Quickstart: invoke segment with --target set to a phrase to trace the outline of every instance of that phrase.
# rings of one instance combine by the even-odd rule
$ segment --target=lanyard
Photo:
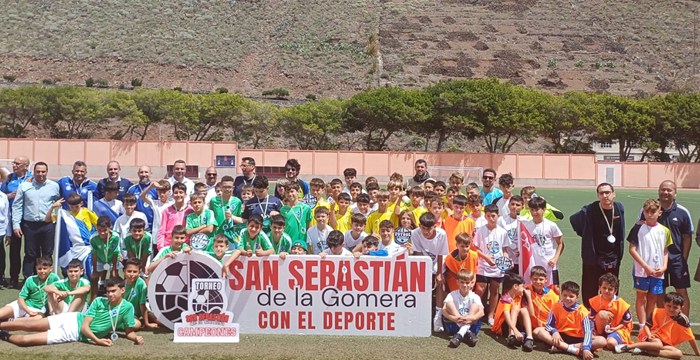
[[[112,328],[112,334],[115,334],[118,322],[118,319],[121,307],[123,303],[123,300],[122,300],[116,310],[116,316],[112,316],[112,309],[111,305],[108,305],[111,326]]]
[[[48,276],[47,279],[41,285],[41,283],[37,286],[41,295],[42,303],[43,306],[45,306],[48,299],[48,295],[44,290],[44,289],[48,282]],[[38,281],[38,276],[37,279]]]
[[[135,281],[130,291],[127,291],[128,293],[126,300],[129,302],[131,302],[131,300],[136,291],[135,292],[136,281]],[[121,307],[121,304],[120,305]]]
[[[612,207],[611,221],[608,221],[608,219],[603,209],[601,204],[599,202],[599,207],[603,216],[610,234],[611,236],[613,232],[615,209],[614,203]]]
[[[264,210],[261,204],[260,199],[258,199],[258,206],[260,209],[262,213],[262,217],[265,218],[267,217],[267,212],[269,205],[269,200],[268,202],[269,196],[268,194],[265,199],[265,206]]]

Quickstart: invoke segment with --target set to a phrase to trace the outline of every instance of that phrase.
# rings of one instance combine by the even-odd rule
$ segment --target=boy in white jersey
[[[502,228],[497,226],[498,214],[498,207],[494,204],[490,204],[485,207],[485,212],[483,216],[486,220],[486,224],[475,231],[473,246],[477,250],[479,257],[477,268],[476,285],[476,293],[481,296],[485,296],[488,286],[489,299],[488,320],[490,325],[493,325],[494,314],[498,303],[498,296],[500,284],[503,280],[504,272],[497,267],[495,261],[499,258],[509,256],[506,249],[509,243],[507,232]]]
[[[373,211],[369,194],[358,194],[357,201],[352,208],[352,212],[355,214],[361,214],[367,218]]]
[[[145,214],[139,211],[135,210],[136,208],[137,199],[135,195],[130,193],[124,195],[123,209],[124,209],[123,214],[116,219],[113,226],[113,229],[119,237],[122,249],[123,248],[124,240],[130,233],[129,229],[130,223],[133,219],[141,219],[146,222],[146,228],[147,226],[147,218]]]
[[[329,209],[322,207],[317,207],[315,210],[314,217],[316,221],[316,225],[308,229],[306,236],[307,247],[310,254],[319,254],[323,252],[328,252],[328,246],[326,240],[330,232],[334,230],[331,226],[328,225],[329,213]]]
[[[481,195],[477,194],[472,194],[467,196],[467,209],[469,213],[468,217],[474,221],[474,231],[475,231],[484,226],[487,222],[482,211],[483,207]]]
[[[559,284],[558,261],[564,248],[564,244],[561,231],[555,223],[545,218],[545,211],[547,207],[547,203],[545,199],[541,197],[534,197],[529,200],[528,205],[532,220],[527,222],[521,218],[521,221],[535,241],[532,251],[534,259],[534,266],[541,266],[547,269],[550,288],[559,294]]]
[[[24,347],[75,342],[85,342],[103,346],[112,346],[114,342],[118,340],[117,330],[125,330],[126,338],[136,345],[142,345],[144,341],[143,337],[137,335],[134,331],[134,309],[130,302],[123,300],[124,288],[124,282],[118,278],[110,278],[106,283],[106,297],[99,297],[94,300],[86,313],[74,312],[55,315],[44,318],[18,319],[14,321],[0,323],[0,340]],[[8,331],[26,331],[34,333],[17,335],[8,333]]]
[[[362,241],[368,234],[364,231],[366,226],[366,217],[360,213],[356,213],[351,216],[351,229],[345,232],[344,235],[345,244],[346,248],[352,252],[354,251],[356,247],[362,243]]]
[[[341,231],[336,230],[332,230],[329,234],[326,241],[327,242],[328,250],[327,252],[323,252],[319,254],[321,258],[325,258],[328,255],[353,256],[352,252],[345,248],[344,240],[344,236]]]
[[[410,242],[408,242],[403,246],[397,244],[394,240],[394,227],[393,223],[389,220],[384,220],[379,224],[380,230],[380,241],[378,244],[378,250],[385,250],[388,256],[395,256],[402,252],[406,249],[411,253],[412,246]]]
[[[656,304],[658,295],[663,294],[663,284],[664,274],[668,264],[668,246],[673,244],[670,230],[657,222],[662,213],[662,209],[658,200],[650,199],[644,202],[643,208],[645,223],[634,225],[627,238],[629,244],[629,252],[634,260],[634,288],[637,292],[635,307],[640,324],[644,324],[647,320],[647,315],[652,314]]]
[[[447,295],[444,301],[443,312],[443,322],[445,330],[448,334],[453,335],[448,346],[452,348],[457,348],[463,340],[471,347],[475,346],[477,341],[477,335],[481,326],[480,318],[484,316],[484,309],[480,297],[472,291],[475,284],[475,274],[463,268],[457,275],[457,280],[460,288],[451,292]]]
[[[498,180],[499,189],[503,192],[502,196],[495,199],[493,203],[499,207],[499,213],[503,216],[509,213],[509,203],[512,198],[513,194],[513,190],[515,189],[513,174],[507,173],[501,175]]]
[[[519,274],[520,241],[519,240],[519,216],[523,203],[522,197],[515,195],[510,197],[506,207],[508,211],[503,213],[498,219],[497,225],[507,231],[509,243],[507,249],[508,254],[513,263],[512,273]],[[501,209],[499,206],[499,213],[501,213]]]
[[[444,257],[449,254],[447,236],[444,230],[435,226],[436,222],[435,216],[431,213],[425,213],[420,216],[419,220],[420,226],[412,231],[410,241],[413,245],[413,251],[414,255],[427,255],[432,259],[433,265],[433,273],[436,289],[436,309],[433,321],[433,331],[443,331],[442,316],[442,311],[444,295],[444,284],[442,272]]]
[[[78,259],[72,259],[66,267],[67,277],[52,284],[46,285],[44,290],[48,295],[49,314],[54,315],[69,312],[77,312],[82,311],[86,304],[86,299],[87,295],[90,291],[90,282],[82,276],[84,272],[83,262]]]

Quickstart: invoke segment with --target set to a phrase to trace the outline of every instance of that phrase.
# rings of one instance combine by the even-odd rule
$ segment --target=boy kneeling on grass
[[[631,344],[622,344],[616,345],[614,351],[618,353],[630,351],[634,354],[644,353],[654,356],[672,359],[681,359],[683,355],[682,351],[674,346],[688,341],[696,356],[700,356],[700,352],[690,325],[689,319],[681,312],[684,300],[682,295],[676,292],[672,292],[665,295],[663,308],[657,308],[648,316],[647,320],[638,337],[639,342]]]
[[[454,348],[458,347],[462,341],[466,342],[468,346],[473,347],[477,344],[477,335],[481,326],[481,319],[484,314],[484,309],[479,296],[475,294],[472,290],[475,284],[475,273],[462,269],[457,274],[459,289],[451,292],[445,297],[442,312],[442,322],[445,330],[448,334],[453,335],[448,345],[449,347]]]
[[[29,346],[48,345],[73,342],[91,342],[97,345],[110,346],[118,339],[117,330],[125,330],[126,338],[130,340],[136,345],[144,344],[144,338],[134,333],[134,309],[131,303],[123,300],[124,288],[124,283],[121,279],[114,277],[106,281],[106,297],[99,297],[94,300],[86,313],[74,312],[50,316],[46,318],[29,318],[17,319],[11,322],[0,322],[0,340],[9,342],[19,346]],[[18,335],[9,333],[8,331],[24,331],[35,333]]]

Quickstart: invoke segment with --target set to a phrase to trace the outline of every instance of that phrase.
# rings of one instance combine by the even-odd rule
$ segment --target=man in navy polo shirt
[[[29,166],[30,162],[28,158],[24,156],[17,156],[12,163],[12,172],[0,187],[0,190],[7,195],[9,202],[10,210],[9,218],[12,218],[11,210],[18,188],[20,184],[31,180],[33,174],[29,170]],[[18,288],[20,271],[22,262],[21,255],[21,250],[22,238],[13,234],[5,238],[7,243],[9,239],[9,245],[10,279],[10,283],[13,288]],[[5,263],[5,253],[4,246],[0,246],[0,269],[4,275]],[[4,276],[0,279],[0,285],[4,286]]]
[[[690,213],[686,208],[676,202],[677,188],[676,184],[670,180],[665,180],[659,186],[658,193],[659,201],[663,210],[663,214],[659,217],[658,222],[667,227],[670,231],[672,236],[673,244],[668,247],[669,255],[668,267],[666,271],[664,282],[664,287],[673,286],[677,292],[684,297],[683,313],[688,316],[690,307],[690,301],[687,290],[690,286],[690,275],[688,267],[688,260],[689,254],[692,244],[692,235],[694,231],[693,225]],[[663,307],[663,296],[659,296],[657,307]]]
[[[120,177],[120,172],[121,170],[119,162],[115,161],[110,161],[107,165],[107,171],[108,177],[102,179],[98,182],[97,187],[97,199],[101,199],[105,196],[105,192],[104,188],[106,183],[110,181],[115,182],[119,185],[119,189],[117,199],[122,201],[124,195],[133,184],[130,180]]]
[[[85,162],[79,160],[74,163],[72,171],[72,177],[68,176],[63,177],[57,181],[59,186],[61,195],[65,201],[63,204],[64,209],[68,210],[69,206],[67,200],[68,196],[72,193],[77,193],[83,200],[83,206],[90,208],[88,201],[91,197],[94,201],[98,200],[96,196],[97,188],[97,184],[93,181],[87,178],[87,166]]]

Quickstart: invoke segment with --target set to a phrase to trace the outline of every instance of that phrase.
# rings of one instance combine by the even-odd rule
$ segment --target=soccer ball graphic
[[[221,266],[219,262],[208,256],[193,253],[185,256],[179,256],[174,259],[164,260],[153,273],[148,288],[148,298],[151,308],[161,323],[170,329],[174,329],[174,324],[181,321],[181,313],[188,310],[188,300],[193,279],[218,279],[221,272]],[[212,299],[208,302],[204,301],[201,307],[208,309],[215,307],[225,309],[222,299]],[[217,294],[221,298],[222,294]]]
[[[192,306],[192,310],[196,313],[204,312],[207,313],[222,313],[224,305],[222,294],[218,291],[214,290],[200,290],[193,296]]]

